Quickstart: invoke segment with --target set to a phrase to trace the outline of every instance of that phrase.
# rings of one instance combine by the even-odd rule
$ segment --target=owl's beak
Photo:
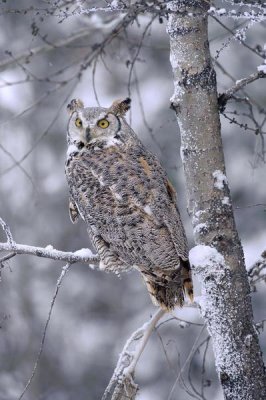
[[[87,127],[85,133],[85,137],[87,142],[89,142],[91,138],[90,129],[91,128]]]

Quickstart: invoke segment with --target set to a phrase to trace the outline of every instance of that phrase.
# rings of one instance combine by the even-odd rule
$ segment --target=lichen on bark
[[[266,378],[257,333],[254,327],[249,285],[244,260],[243,252],[235,224],[229,188],[226,175],[217,98],[216,77],[211,61],[208,40],[207,19],[208,1],[189,0],[187,1],[174,1],[169,4],[169,17],[167,30],[170,38],[170,61],[173,69],[174,85],[174,93],[171,99],[172,107],[176,113],[181,135],[181,152],[185,175],[189,214],[192,218],[195,242],[215,249],[221,256],[224,262],[211,262],[207,259],[199,265],[194,265],[194,271],[200,279],[202,283],[204,301],[200,302],[201,312],[212,338],[217,370],[226,400],[254,400],[266,398]]]

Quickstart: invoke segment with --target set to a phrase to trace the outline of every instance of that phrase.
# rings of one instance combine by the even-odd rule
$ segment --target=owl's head
[[[76,145],[80,143],[84,144],[91,143],[97,143],[101,141],[105,141],[109,143],[115,142],[120,139],[122,134],[124,125],[125,125],[129,128],[124,118],[124,116],[129,109],[131,100],[127,98],[123,100],[114,101],[110,108],[92,107],[84,108],[84,105],[82,101],[78,99],[73,99],[67,107],[70,114],[70,117],[68,125],[68,135],[67,139],[69,145]]]

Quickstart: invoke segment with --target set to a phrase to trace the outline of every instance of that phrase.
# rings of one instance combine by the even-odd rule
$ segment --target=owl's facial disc
[[[75,120],[75,125],[80,131],[80,136],[81,142],[83,142],[84,144],[85,141],[88,142],[90,141],[90,129],[88,126],[85,130],[85,135],[84,133],[84,129],[83,122],[81,118],[77,117]]]
[[[81,142],[84,143],[86,142],[86,129],[88,125],[85,118],[83,117],[82,112],[77,111],[72,114],[72,115],[69,121],[68,128],[68,143],[71,144],[76,144]]]
[[[105,142],[107,146],[115,142],[116,144],[120,141],[121,127],[121,117],[112,112],[107,109],[101,108],[102,109],[90,107],[88,108],[79,109],[73,112],[70,118],[68,128],[68,145],[72,144],[76,145],[80,143],[84,144],[89,143]]]
[[[120,129],[121,125],[119,117],[118,117],[112,113],[101,113],[94,122],[93,126],[90,126],[90,136],[91,140],[95,141],[102,140],[108,140],[111,138],[115,137]]]

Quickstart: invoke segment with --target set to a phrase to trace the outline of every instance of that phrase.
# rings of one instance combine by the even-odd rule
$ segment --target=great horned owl
[[[146,149],[123,117],[130,106],[130,98],[122,101],[115,101],[110,108],[93,107],[85,108],[81,100],[72,100],[68,107],[70,115],[67,138],[68,145],[66,167],[66,175],[70,192],[70,216],[73,223],[77,221],[79,214],[88,227],[88,232],[100,258],[100,268],[111,271],[119,272],[133,267],[141,273],[147,286],[148,291],[154,303],[167,310],[173,309],[177,305],[182,306],[184,301],[184,293],[193,299],[193,290],[186,238],[176,202],[176,193],[158,159]]]

